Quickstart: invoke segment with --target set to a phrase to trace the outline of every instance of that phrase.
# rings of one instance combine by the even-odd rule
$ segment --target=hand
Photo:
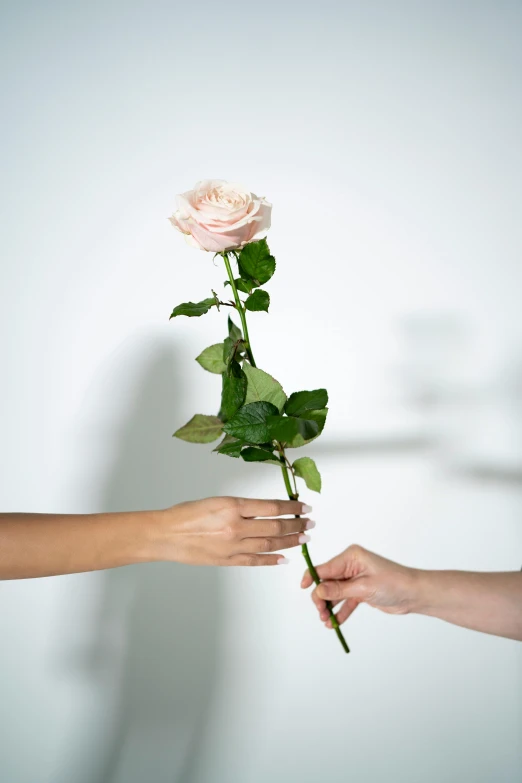
[[[325,601],[330,601],[333,606],[341,604],[336,616],[339,624],[344,623],[360,603],[366,603],[384,612],[392,614],[406,614],[412,610],[416,593],[416,571],[383,558],[356,545],[352,545],[342,553],[316,569],[322,583],[312,592],[312,598],[319,612],[320,617],[327,627],[332,627]],[[300,585],[305,589],[314,584],[310,574],[307,570]]]
[[[207,499],[179,504],[160,513],[159,524],[155,526],[155,538],[156,560],[173,560],[194,565],[247,566],[267,566],[287,563],[286,558],[275,554],[266,554],[295,547],[310,540],[304,531],[313,527],[314,523],[306,518],[280,518],[284,515],[299,515],[310,512],[311,508],[297,501],[259,500],[228,497],[215,497]]]

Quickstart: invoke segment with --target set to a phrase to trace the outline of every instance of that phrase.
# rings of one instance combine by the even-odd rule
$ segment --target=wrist
[[[413,583],[410,612],[417,614],[430,614],[434,608],[434,599],[436,595],[435,581],[434,576],[435,572],[419,569],[412,569]]]
[[[131,512],[130,516],[130,523],[128,527],[130,544],[130,550],[129,557],[133,563],[153,562],[161,559],[160,554],[163,546],[164,532],[163,516],[165,512],[161,510]]]
[[[166,509],[144,512],[144,517],[142,521],[144,546],[148,554],[147,559],[151,561],[168,561],[182,560],[181,557],[176,556],[176,552],[180,545],[182,522],[179,506],[174,506]]]

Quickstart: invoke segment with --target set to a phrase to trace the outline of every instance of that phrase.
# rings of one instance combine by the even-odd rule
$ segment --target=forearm
[[[15,579],[47,576],[98,570],[121,566],[153,559],[152,554],[156,512],[125,512],[85,515],[0,514],[0,579]]]
[[[480,573],[456,571],[416,571],[417,590],[412,611],[418,613],[437,617],[451,623],[474,630],[522,641],[522,572],[494,573]]]

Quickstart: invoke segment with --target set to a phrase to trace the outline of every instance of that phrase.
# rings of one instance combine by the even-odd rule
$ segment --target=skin
[[[354,544],[337,556],[316,569],[322,583],[313,590],[312,598],[325,625],[331,628],[325,601],[329,600],[338,607],[336,615],[339,623],[344,623],[360,604],[364,603],[389,614],[403,614],[414,613],[432,616],[469,629],[522,641],[522,572],[482,573],[455,571],[432,571],[409,568],[381,557]],[[309,588],[313,582],[308,570],[302,579],[302,588]]]
[[[215,497],[176,505],[165,510],[84,515],[0,514],[0,579],[19,579],[100,570],[137,563],[157,561],[173,561],[196,565],[241,566],[272,566],[287,562],[285,558],[272,553],[294,547],[310,539],[303,532],[315,525],[308,518],[284,517],[309,513],[310,508],[297,501],[261,500],[226,497]]]

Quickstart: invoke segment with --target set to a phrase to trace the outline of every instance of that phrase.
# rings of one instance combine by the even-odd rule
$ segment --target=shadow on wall
[[[67,783],[84,779],[95,783],[193,782],[192,767],[204,741],[206,716],[211,702],[216,675],[220,620],[223,616],[219,569],[191,567],[172,563],[151,563],[107,571],[99,576],[99,605],[89,638],[83,640],[88,654],[73,655],[86,678],[90,692],[99,700],[95,712],[107,730],[97,730],[77,741],[78,752],[71,750]],[[207,449],[171,439],[182,390],[172,348],[147,339],[144,344],[126,345],[122,362],[132,362],[135,392],[120,427],[112,469],[107,476],[99,506],[109,511],[160,508],[188,499],[226,493],[226,477],[231,475],[230,466]],[[116,405],[119,395],[128,400],[127,373],[118,368],[112,403]]]

